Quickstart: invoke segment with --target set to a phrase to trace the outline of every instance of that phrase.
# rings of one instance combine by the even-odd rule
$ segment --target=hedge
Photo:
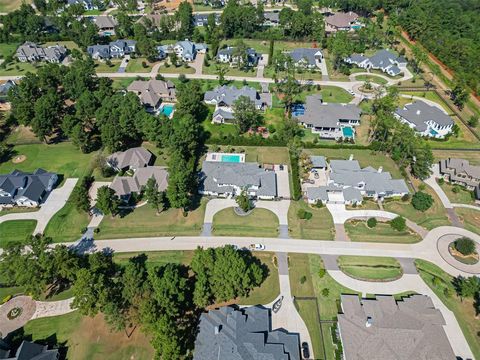
[[[289,153],[291,170],[292,180],[292,197],[295,201],[300,199],[302,195],[300,179],[299,166],[299,161],[298,157],[294,152],[290,151]]]

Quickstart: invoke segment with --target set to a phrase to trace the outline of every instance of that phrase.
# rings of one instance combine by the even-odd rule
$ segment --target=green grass
[[[306,97],[309,95],[321,93],[324,102],[329,103],[349,103],[353,98],[353,96],[343,89],[339,87],[326,85],[328,86],[321,86],[320,92],[316,86],[312,86],[311,90],[304,91],[296,97],[296,100],[299,101],[305,102]]]
[[[230,150],[230,152],[246,152],[246,162],[257,162],[261,164],[267,163],[270,164],[289,164],[289,158],[288,151],[286,147],[268,147],[240,146],[213,146],[209,146],[209,151],[217,151],[221,152]]]
[[[193,255],[193,251],[186,251],[178,250],[176,251],[166,251],[144,252],[140,252],[136,253],[132,252],[126,253],[114,253],[114,262],[120,265],[126,265],[130,259],[144,253],[147,257],[147,261],[146,263],[147,267],[151,267],[164,265],[170,263],[188,265],[190,264]]]
[[[403,273],[401,266],[396,259],[392,258],[384,257],[349,256],[338,256],[338,262],[339,268],[347,275],[356,279],[367,281],[391,281],[400,278]]]
[[[24,75],[28,72],[34,73],[36,72],[38,67],[42,66],[42,63],[35,63],[35,65],[31,63],[27,62],[11,61],[13,62],[7,63],[5,68],[1,67],[0,68],[0,76],[11,76]]]
[[[26,155],[26,160],[18,164],[8,161],[0,164],[0,173],[8,173],[15,169],[26,171],[33,171],[38,168],[42,168],[48,171],[55,172],[64,176],[65,178],[74,177],[78,178],[84,176],[90,168],[91,160],[96,153],[84,154],[70,142],[65,142],[52,145],[40,144],[19,145],[13,146],[13,151],[14,155]]]
[[[126,90],[129,85],[134,81],[137,79],[135,78],[116,78],[111,80],[113,81],[112,86],[115,90]]]
[[[271,211],[264,209],[254,209],[251,214],[244,216],[237,215],[231,207],[218,212],[214,215],[212,227],[213,233],[214,235],[223,236],[245,236],[268,237],[274,237],[278,236],[278,230],[279,222],[277,216]]]
[[[0,216],[8,215],[9,214],[18,213],[35,212],[39,210],[39,208],[35,207],[23,207],[13,206],[15,207],[8,208],[4,208],[4,209],[0,211]]]
[[[36,226],[37,220],[11,220],[0,223],[0,248],[4,248],[7,243],[14,242],[22,242],[28,237],[26,236],[32,235],[34,230]]]
[[[49,222],[45,230],[45,235],[51,237],[54,242],[69,242],[78,240],[81,237],[82,231],[89,223],[89,217],[86,213],[77,211],[74,205],[71,201],[67,201],[63,208],[54,215]]]
[[[281,51],[291,50],[302,47],[309,48],[315,44],[312,42],[288,41],[274,41],[274,52]],[[268,54],[269,50],[270,42],[267,40],[245,39],[241,40],[249,47],[254,48],[258,52],[262,54]],[[226,40],[221,43],[221,47],[225,45],[235,46],[237,39],[229,39],[231,40]]]
[[[206,200],[202,199],[201,205],[196,210],[192,211],[185,217],[180,209],[170,209],[157,215],[155,210],[148,205],[143,206],[123,216],[117,216],[113,218],[110,216],[105,216],[99,227],[100,231],[95,237],[97,239],[107,239],[124,238],[143,237],[176,236],[199,235],[201,231],[203,224]]]
[[[480,359],[480,323],[476,317],[472,299],[461,299],[455,295],[455,290],[452,284],[453,277],[448,274],[435,265],[426,261],[417,259],[415,263],[421,277],[447,307],[453,312],[472,351],[475,358]],[[445,291],[449,292],[447,297]]]
[[[155,63],[151,63],[145,58],[136,58],[134,59],[130,59],[126,68],[126,72],[137,73],[150,73]],[[146,67],[143,67],[142,63],[144,62],[146,65]]]
[[[302,200],[298,201],[292,201],[290,205],[288,213],[289,229],[289,233],[292,238],[304,239],[323,240],[334,240],[334,227],[333,220],[330,213],[326,207],[320,208],[311,207]],[[297,215],[298,209],[303,209],[313,214],[311,220],[304,220],[298,219]]]
[[[119,59],[110,59],[111,65],[106,65],[108,64],[104,61],[100,61],[96,60],[95,63],[95,71],[98,73],[113,73],[117,72],[122,61]]]
[[[20,44],[18,43],[0,43],[0,54],[2,58],[5,58],[11,55],[13,55]],[[0,2],[0,7],[1,5],[1,0]]]
[[[46,47],[48,46],[52,46],[59,45],[63,46],[68,49],[71,50],[75,49],[79,49],[79,46],[73,41],[52,41],[50,42],[46,42],[46,43],[42,45]]]
[[[409,230],[398,232],[400,231],[395,230],[387,223],[378,222],[376,227],[372,229],[368,228],[366,221],[361,221],[356,220],[345,223],[345,229],[351,241],[366,242],[404,243],[415,243],[420,241],[421,237],[417,234]]]
[[[165,65],[161,65],[159,69],[159,74],[164,73],[184,74],[193,74],[195,73],[195,69],[191,67],[177,66],[179,67],[172,66],[166,67]]]
[[[229,67],[225,75],[228,76],[249,77],[255,77],[256,75],[257,69],[253,68],[247,71],[244,71],[237,68]],[[211,62],[209,66],[203,66],[202,74],[216,75],[217,73],[217,66],[215,62]]]
[[[19,8],[21,5],[23,1],[21,0],[0,0],[0,12],[8,12],[13,11]],[[29,0],[25,1],[24,2],[28,4],[32,2]]]
[[[381,77],[373,75],[358,75],[354,77],[356,78],[355,79],[359,81],[365,81],[369,80],[371,82],[382,85],[386,85],[388,83],[387,80]]]
[[[322,80],[322,74],[319,68],[315,70],[308,70],[302,71],[298,70],[295,74],[295,78],[300,81],[307,80]],[[273,78],[275,74],[275,70],[273,66],[266,66],[264,70],[264,77],[269,78]],[[282,71],[276,73],[276,77],[277,79],[281,79],[285,77],[286,73]]]
[[[480,234],[480,211],[478,210],[471,209],[465,208],[455,208],[455,211],[467,229],[475,233]]]
[[[459,192],[455,193],[451,190],[453,189],[455,185],[446,182],[440,186],[443,190],[451,202],[456,203],[470,204],[474,204],[475,203],[473,191],[470,191],[465,188],[461,186],[457,185],[456,186],[459,190]]]

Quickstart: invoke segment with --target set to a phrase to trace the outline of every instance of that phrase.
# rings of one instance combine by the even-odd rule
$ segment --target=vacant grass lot
[[[52,42],[47,42],[42,45],[43,46],[45,47],[59,45],[63,46],[68,49],[71,50],[75,49],[79,49],[79,46],[73,41],[50,41]]]
[[[474,308],[473,299],[462,299],[458,297],[452,284],[453,277],[448,274],[432,263],[422,260],[416,259],[415,264],[421,277],[447,307],[453,312],[472,351],[475,358],[480,358],[480,322],[477,317]],[[447,292],[448,296],[444,294]],[[434,278],[436,278],[434,283]]]
[[[126,90],[129,85],[134,81],[137,79],[135,78],[116,78],[111,80],[113,81],[112,86],[115,90]]]
[[[470,204],[474,204],[475,203],[473,191],[466,190],[466,189],[459,185],[455,186],[459,189],[459,192],[455,193],[451,190],[454,188],[454,185],[446,182],[440,186],[443,190],[451,202],[456,203]]]
[[[226,209],[222,210],[214,215],[212,229],[214,234],[220,236],[245,236],[268,237],[274,237],[278,236],[278,230],[279,224],[278,217],[271,211],[264,209],[254,209],[251,214],[244,216],[237,215],[231,207]]]
[[[177,66],[179,67],[172,66],[166,67],[165,65],[161,65],[159,69],[159,73],[166,73],[191,74],[195,73],[195,69],[194,69],[191,67]]]
[[[274,52],[281,51],[292,50],[296,48],[303,48],[301,47],[310,48],[318,45],[313,42],[287,41],[274,41]],[[264,54],[268,54],[269,50],[270,42],[266,40],[246,39],[241,39],[247,46],[255,49],[259,53]],[[229,45],[230,46],[235,46],[237,39],[229,39],[231,40],[226,40],[221,43],[221,47]]]
[[[100,61],[96,60],[95,63],[95,71],[98,73],[112,73],[117,72],[122,61],[119,59],[111,59],[110,61],[110,65],[109,65],[104,61]]]
[[[121,216],[117,216],[113,218],[110,216],[105,216],[99,227],[100,231],[94,238],[99,239],[131,238],[136,237],[147,237],[193,235],[199,235],[203,224],[206,200],[202,199],[200,206],[196,210],[189,212],[185,217],[180,209],[169,209],[157,215],[155,210],[147,204]]]
[[[387,223],[378,222],[376,227],[372,229],[368,228],[366,221],[353,220],[345,223],[345,229],[351,241],[366,242],[404,243],[414,243],[420,241],[421,237],[417,234],[408,230],[400,232],[394,229]]]
[[[391,281],[400,278],[403,273],[401,266],[396,259],[385,257],[346,256],[339,256],[337,261],[340,269],[347,275],[356,279],[368,281]]]
[[[290,236],[293,238],[303,239],[324,240],[334,240],[334,227],[333,220],[330,213],[326,207],[322,208],[317,208],[311,207],[302,200],[298,201],[292,201],[288,212],[289,230]],[[313,214],[310,220],[298,219],[297,215],[298,209],[303,209]]]
[[[480,211],[478,210],[463,208],[455,208],[455,211],[465,225],[466,228],[471,231],[480,234]]]
[[[3,57],[1,58],[5,58],[15,53],[20,43],[0,43],[0,55]],[[0,0],[0,8],[1,6],[2,0]]]
[[[26,62],[22,62],[14,60],[14,61],[7,63],[5,68],[1,67],[0,70],[0,76],[17,76],[24,75],[28,72],[35,73],[37,70],[37,68],[42,66],[42,63],[34,63],[34,64]]]
[[[297,101],[305,102],[306,97],[309,95],[316,94],[320,93],[324,102],[329,103],[349,103],[353,98],[353,96],[343,89],[339,87],[326,85],[328,86],[321,86],[319,91],[316,86],[312,86],[310,90],[304,91],[296,97]]]
[[[227,72],[224,74],[227,76],[251,77],[255,77],[257,72],[257,68],[255,67],[250,69],[246,71],[236,68],[232,67],[228,67]],[[217,75],[217,71],[219,64],[217,67],[217,63],[213,62],[210,62],[209,66],[203,66],[202,71],[203,74],[216,75]]]
[[[10,220],[0,224],[0,248],[5,247],[8,243],[15,242],[23,242],[28,236],[32,235],[36,225],[37,221],[35,220]]]
[[[126,68],[126,72],[137,73],[148,73],[152,70],[153,66],[157,63],[151,63],[145,58],[140,58],[130,59]],[[144,67],[142,63],[145,63],[146,67]]]
[[[45,230],[45,235],[51,237],[54,242],[69,242],[78,240],[81,236],[82,230],[89,224],[89,217],[86,213],[77,211],[73,203],[69,200],[62,209],[55,214],[49,222]]]

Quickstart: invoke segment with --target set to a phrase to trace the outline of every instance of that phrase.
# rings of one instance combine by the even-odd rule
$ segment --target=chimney
[[[372,326],[373,322],[373,321],[372,317],[368,316],[366,322],[365,326],[368,328]]]
[[[354,155],[352,154],[350,154],[349,161],[352,161],[354,157]]]
[[[218,335],[219,334],[221,329],[221,325],[216,325],[214,329],[215,335]]]
[[[377,171],[378,173],[382,173],[383,169],[383,166],[379,166],[379,167]]]

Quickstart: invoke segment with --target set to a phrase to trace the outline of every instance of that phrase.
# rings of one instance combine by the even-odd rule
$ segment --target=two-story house
[[[130,55],[130,54],[135,52],[136,46],[136,40],[118,40],[111,42],[107,45],[95,45],[87,47],[87,51],[93,59],[98,60],[105,60],[115,58],[122,58],[126,55]]]
[[[398,56],[394,53],[388,50],[383,49],[376,52],[373,56],[369,57],[365,56],[361,54],[354,54],[344,59],[344,62],[355,65],[361,68],[368,70],[373,69],[380,70],[386,73],[391,76],[395,76],[401,74],[407,66],[407,61],[403,56]]]
[[[220,49],[217,54],[217,61],[223,63],[228,63],[232,66],[238,66],[245,61],[247,62],[247,66],[252,67],[256,66],[261,58],[261,54],[259,54],[252,48],[247,48],[244,55],[240,55],[236,54],[234,47],[225,47],[227,48]]]
[[[475,166],[470,164],[468,160],[456,158],[448,158],[440,161],[439,166],[440,173],[448,182],[459,184],[464,186],[471,190],[472,190],[480,185],[480,166]]]
[[[25,42],[24,44],[18,47],[15,55],[19,62],[41,62],[60,63],[64,59],[67,54],[67,49],[61,45],[57,45],[45,47],[42,47],[32,42]]]

